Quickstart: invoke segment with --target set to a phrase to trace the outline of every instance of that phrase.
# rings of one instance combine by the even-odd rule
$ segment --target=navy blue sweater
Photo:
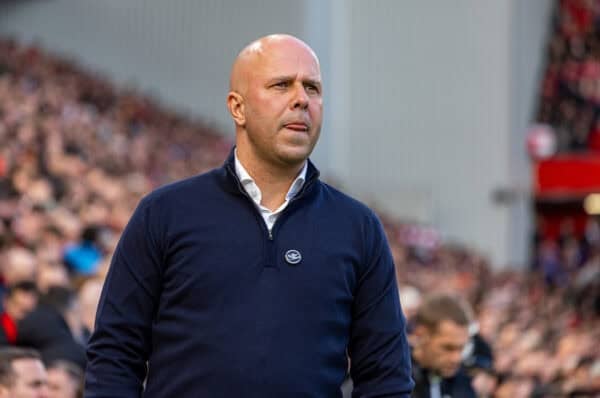
[[[351,374],[355,384],[354,397],[408,397],[413,386],[404,320],[399,303],[393,262],[380,222],[368,208],[320,181],[316,170],[310,162],[304,187],[279,217],[270,233],[254,204],[242,188],[235,174],[232,154],[223,167],[158,189],[143,199],[131,218],[116,249],[99,304],[95,330],[89,342],[85,395],[90,398],[153,397],[341,397],[340,388],[347,369],[347,354],[351,359]]]

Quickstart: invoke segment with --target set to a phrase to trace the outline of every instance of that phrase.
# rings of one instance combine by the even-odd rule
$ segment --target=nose
[[[303,84],[297,84],[295,89],[294,96],[292,103],[292,108],[294,109],[299,108],[304,110],[308,108],[309,101],[309,97]]]

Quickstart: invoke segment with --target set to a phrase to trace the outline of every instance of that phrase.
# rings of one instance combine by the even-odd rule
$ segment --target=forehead
[[[300,43],[288,41],[283,42],[269,43],[256,52],[256,56],[251,69],[254,75],[258,77],[263,77],[273,75],[300,75],[314,79],[320,80],[320,69],[318,61],[313,52],[308,48]]]
[[[47,372],[48,380],[49,384],[54,386],[73,385],[77,383],[64,369],[58,368],[50,368]]]
[[[21,359],[17,359],[12,362],[12,367],[19,380],[25,381],[29,381],[44,378],[45,380],[46,374],[44,366],[40,360],[31,358],[23,358]]]
[[[442,320],[438,325],[436,329],[433,334],[435,338],[439,341],[444,341],[451,342],[459,344],[465,344],[469,337],[468,327],[459,325],[453,321],[447,320]]]

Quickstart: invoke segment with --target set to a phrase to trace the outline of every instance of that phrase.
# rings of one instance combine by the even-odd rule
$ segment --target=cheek
[[[311,103],[310,106],[310,112],[314,120],[315,119],[320,119],[322,115],[322,101],[317,101],[319,102]]]
[[[248,107],[247,114],[247,121],[256,125],[260,127],[265,127],[276,122],[281,111],[273,101],[262,100],[262,101],[256,100],[252,105]]]
[[[437,345],[437,344],[433,346],[432,353],[435,354],[433,355],[439,359],[437,360],[444,360],[449,357],[449,352],[446,350],[440,345]]]

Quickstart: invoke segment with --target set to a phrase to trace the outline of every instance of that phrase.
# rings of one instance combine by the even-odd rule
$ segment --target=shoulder
[[[475,398],[476,396],[474,391],[472,387],[472,380],[462,367],[458,372],[458,373],[453,376],[451,380],[452,387],[452,391],[454,395],[463,397],[467,398],[471,397]]]
[[[340,212],[351,218],[378,223],[378,218],[374,211],[362,202],[324,182],[320,182],[321,188],[321,195],[323,199],[328,202]]]
[[[221,171],[218,169],[214,169],[210,171],[170,183],[155,189],[144,197],[140,202],[140,206],[145,207],[159,205],[160,207],[177,205],[177,203],[188,198],[200,198],[209,194],[213,194],[218,191],[217,175]]]
[[[350,238],[355,246],[361,248],[368,258],[372,257],[374,251],[378,252],[384,247],[386,240],[384,229],[380,220],[373,210],[360,201],[321,181],[319,196],[319,207],[321,209],[321,220],[332,226],[336,233]]]

